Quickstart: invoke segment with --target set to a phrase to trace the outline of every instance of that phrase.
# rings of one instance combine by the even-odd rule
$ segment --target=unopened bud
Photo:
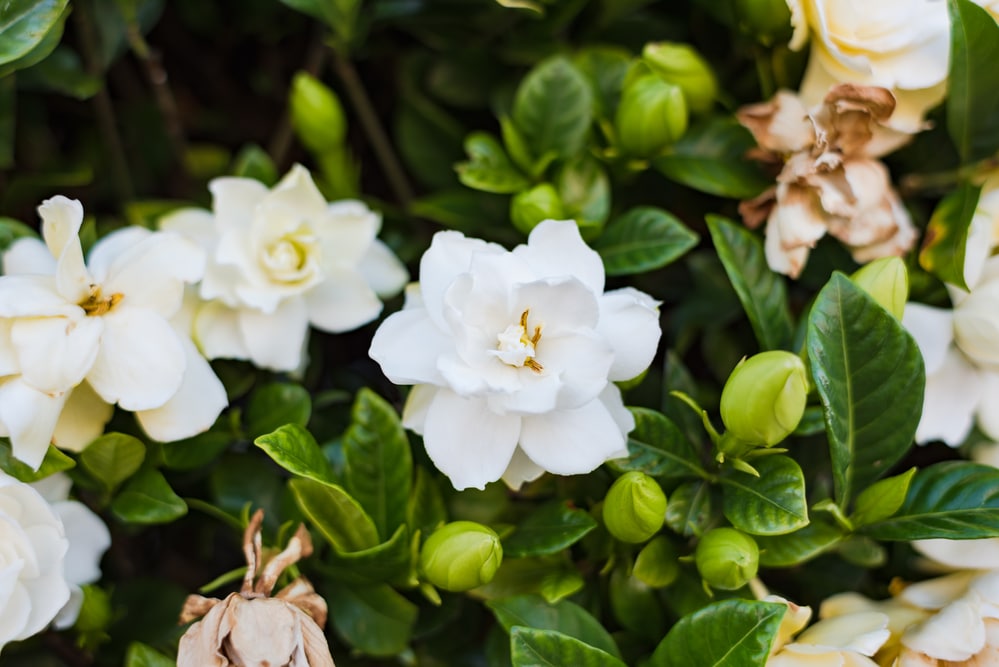
[[[548,183],[542,183],[513,197],[511,201],[511,219],[515,227],[525,234],[529,234],[536,225],[545,220],[552,219],[565,219],[565,213],[563,204],[554,186]]]
[[[665,82],[656,74],[648,73],[639,75],[627,81],[616,113],[615,124],[619,145],[625,154],[641,158],[653,157],[680,138],[687,129],[688,111],[683,91],[679,86]]]
[[[323,153],[343,145],[346,134],[346,124],[345,115],[341,104],[335,93],[316,78],[305,72],[298,72],[293,79],[290,97],[290,110],[292,122],[302,143],[312,151]]]
[[[737,27],[742,33],[752,36],[761,44],[768,46],[780,43],[786,43],[790,38],[792,33],[791,16],[786,0],[732,0],[732,7]]]
[[[695,564],[702,578],[711,587],[723,590],[735,590],[743,586],[756,576],[758,568],[759,554],[758,546],[752,538],[732,528],[723,527],[713,529],[702,536],[695,552]]]
[[[649,67],[665,81],[680,87],[684,95],[688,108],[694,112],[704,112],[710,109],[718,93],[717,81],[707,61],[691,46],[687,44],[667,42],[648,43],[643,50],[643,59]]]
[[[680,569],[677,554],[670,540],[664,536],[658,536],[642,548],[636,559],[633,573],[635,577],[650,587],[656,588],[668,586],[676,580],[679,575]]]
[[[647,474],[637,471],[629,471],[617,479],[612,485],[605,498],[603,506],[603,517],[606,528],[614,537],[624,542],[639,543],[646,541],[658,532],[664,523],[667,499],[659,484]]]
[[[436,587],[453,592],[465,591],[486,584],[492,580],[502,561],[502,546],[498,535],[488,527],[471,521],[455,521],[441,527],[426,540],[421,551],[421,566],[426,579]]]
[[[767,351],[755,355],[742,361],[733,371],[727,381],[722,392],[720,408],[722,420],[729,432],[739,440],[755,446],[771,446],[780,442],[796,429],[804,413],[808,390],[807,371],[800,357],[792,353],[784,351]]]
[[[851,280],[865,291],[898,320],[902,319],[905,304],[908,298],[908,274],[904,263],[899,257],[888,257],[878,259],[862,267],[851,276]]]

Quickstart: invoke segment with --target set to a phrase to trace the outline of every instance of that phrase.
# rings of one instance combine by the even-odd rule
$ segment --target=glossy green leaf
[[[613,119],[621,94],[625,78],[633,60],[632,55],[624,47],[600,46],[586,46],[575,53],[573,57],[573,63],[584,76],[591,87],[595,114],[600,118]]]
[[[581,221],[603,225],[610,214],[611,202],[611,191],[610,181],[604,169],[593,156],[584,155],[566,162],[556,172],[553,183],[569,217]]]
[[[469,160],[455,166],[460,182],[473,189],[500,194],[512,194],[528,188],[531,182],[514,165],[497,139],[486,132],[474,132],[467,137],[464,144]]]
[[[540,630],[556,631],[620,658],[620,652],[612,637],[598,620],[582,607],[572,602],[564,600],[556,604],[550,604],[538,595],[520,595],[511,597],[488,601],[485,605],[492,610],[503,629],[509,633],[516,626],[523,626]]]
[[[546,574],[541,580],[538,591],[545,601],[551,604],[555,604],[580,591],[586,583],[578,569],[573,567],[554,570]]]
[[[591,122],[592,108],[591,91],[585,79],[564,56],[554,56],[540,63],[525,77],[517,91],[514,101],[512,119],[537,158],[553,150],[559,157],[570,157],[580,150]]]
[[[259,181],[270,187],[277,183],[279,176],[276,165],[266,151],[256,144],[246,144],[235,157],[231,170],[233,176],[249,178]]]
[[[625,667],[625,663],[608,653],[567,635],[551,630],[543,630],[519,626],[515,626],[511,631],[511,658],[513,667],[563,667],[569,665],[576,667]]]
[[[919,265],[941,280],[967,289],[964,273],[965,255],[970,225],[978,204],[981,188],[965,182],[939,202],[930,219],[919,255]]]
[[[854,510],[850,518],[853,525],[857,527],[876,522],[894,515],[902,505],[907,496],[909,487],[918,468],[913,467],[904,473],[877,481],[859,493],[854,504]]]
[[[994,67],[999,57],[999,25],[985,9],[970,0],[947,0],[951,23],[951,47],[947,102],[947,129],[963,161],[967,163],[991,156],[999,147],[999,68]]]
[[[719,216],[708,214],[707,224],[718,255],[745,311],[762,350],[782,349],[789,344],[792,334],[792,325],[788,306],[786,285],[782,277],[770,271],[766,260],[762,242],[751,232],[740,225]]]
[[[326,484],[310,479],[294,479],[289,482],[289,486],[299,507],[331,545],[342,553],[357,552],[377,546],[379,542],[377,530],[373,522],[358,503],[341,487],[331,484]]]
[[[905,501],[893,516],[859,528],[859,532],[878,540],[910,540],[944,538],[951,539],[970,539],[999,536],[999,468],[965,461],[947,461],[921,469],[915,475],[909,487]]]
[[[817,296],[810,313],[806,336],[806,343],[813,379],[825,411],[837,502],[844,508],[852,496],[888,471],[910,448],[922,410],[925,379],[922,356],[912,337],[895,318],[843,274],[836,273]]]
[[[411,493],[407,503],[406,522],[413,531],[419,530],[428,535],[438,524],[446,522],[448,517],[442,494],[435,478],[426,468],[419,466],[415,469],[416,474]]]
[[[635,207],[610,224],[594,245],[603,260],[608,275],[625,275],[644,272],[663,267],[676,260],[697,244],[699,237],[668,212],[652,207]]]
[[[332,579],[362,584],[381,583],[390,583],[404,579],[410,570],[413,553],[411,547],[409,531],[401,525],[388,540],[374,547],[348,553],[339,553],[335,550],[327,556],[323,569]]]
[[[715,603],[681,619],[670,631],[656,649],[649,663],[650,667],[757,667],[765,664],[771,645],[787,608],[786,604],[780,603],[732,599]]]
[[[0,5],[0,65],[12,62],[28,54],[65,18],[64,11],[67,7],[69,0],[10,0]]]
[[[418,611],[415,605],[385,584],[372,586],[337,586],[337,594],[329,597],[329,618],[339,634],[345,638],[354,649],[376,657],[386,657],[398,654],[406,648],[412,635]]]
[[[802,529],[789,534],[769,537],[762,536],[755,538],[760,551],[759,564],[766,567],[791,567],[805,562],[835,548],[844,537],[843,531],[822,519],[814,519]]]
[[[124,667],[176,667],[176,660],[168,657],[157,651],[149,646],[139,642],[133,642],[129,646],[125,656]]]
[[[565,501],[559,500],[547,504],[533,511],[519,524],[511,535],[503,540],[503,550],[506,557],[514,558],[545,555],[556,553],[574,544],[597,526],[596,521],[584,510],[569,507]]]
[[[626,568],[618,566],[611,574],[608,590],[611,611],[614,617],[623,627],[650,642],[658,641],[662,637],[668,626],[664,609],[656,591],[633,575]]]
[[[669,497],[665,518],[666,525],[675,532],[686,537],[696,536],[707,530],[713,519],[711,485],[705,481],[694,481],[685,483],[677,487]]]
[[[412,484],[412,458],[408,440],[395,409],[387,402],[370,389],[363,388],[358,393],[352,409],[352,421],[343,438],[345,465],[345,487],[372,519],[380,535],[387,539],[405,520],[408,501]]]
[[[547,581],[563,579],[566,574],[578,573],[575,567],[560,555],[554,556],[519,558],[505,557],[499,569],[491,582],[473,590],[471,594],[478,598],[486,600],[502,599],[517,595],[541,593]]]
[[[611,465],[621,471],[637,470],[664,480],[679,479],[704,476],[706,474],[701,466],[696,450],[671,420],[661,413],[645,408],[629,408],[636,422],[636,428],[628,434],[628,459],[616,459]]]
[[[324,483],[331,483],[335,480],[332,467],[312,435],[303,427],[294,423],[279,427],[274,431],[256,438],[253,443],[263,450],[281,467],[298,476]]]
[[[677,551],[668,537],[664,535],[658,535],[641,548],[635,560],[633,574],[638,580],[650,587],[659,588],[667,586],[675,581],[679,575],[680,569]]]
[[[88,445],[80,455],[80,463],[85,470],[108,490],[113,490],[137,471],[145,458],[146,448],[142,442],[133,436],[120,433],[108,433],[101,436]]]
[[[214,428],[184,440],[158,444],[161,460],[164,467],[177,470],[192,470],[204,467],[208,465],[222,454],[233,442],[234,438],[227,428]]]
[[[305,427],[311,415],[311,398],[308,391],[300,385],[288,382],[275,382],[260,386],[252,392],[245,410],[247,435],[252,439],[267,434],[289,424]]]
[[[74,460],[53,446],[49,447],[42,462],[37,471],[13,457],[11,445],[7,439],[0,439],[0,470],[23,482],[29,483],[43,479],[53,474],[73,468],[77,464]]]
[[[34,65],[20,71],[18,75],[19,86],[25,89],[33,89],[57,92],[81,100],[89,99],[99,91],[104,84],[100,78],[85,71],[78,55],[70,47],[59,46],[46,57]]]
[[[279,519],[285,511],[282,507],[287,496],[286,481],[281,475],[277,474],[273,463],[255,451],[242,453],[230,453],[223,455],[212,471],[209,479],[212,505],[232,516],[240,516],[248,507],[251,511],[260,508],[265,511],[264,520],[264,530],[275,530],[280,523]]]
[[[151,524],[168,523],[185,515],[188,509],[186,504],[173,490],[163,475],[157,469],[145,468],[133,476],[116,496],[111,506],[112,511],[115,516],[126,523],[137,524]]]
[[[735,528],[754,535],[782,535],[806,526],[809,520],[805,495],[805,479],[800,467],[790,456],[772,455],[753,460],[752,465],[759,473],[759,477],[733,469],[727,469],[722,476],[723,494],[723,512]]]

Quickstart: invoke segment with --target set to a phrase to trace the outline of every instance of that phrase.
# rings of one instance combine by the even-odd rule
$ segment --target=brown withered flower
[[[224,600],[193,595],[187,598],[180,617],[181,624],[203,617],[191,626],[180,640],[177,667],[335,667],[322,627],[327,618],[327,604],[304,577],[299,577],[271,598],[271,593],[279,577],[286,568],[312,553],[311,539],[304,526],[300,526],[286,548],[263,565],[261,558],[263,510],[257,510],[244,532],[243,548],[248,566],[240,592],[229,594]]]

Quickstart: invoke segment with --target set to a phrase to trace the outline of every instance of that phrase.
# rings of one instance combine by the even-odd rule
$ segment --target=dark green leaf
[[[163,475],[157,469],[145,468],[131,478],[114,499],[111,506],[112,512],[122,521],[133,524],[151,524],[168,523],[185,515],[188,509],[186,504],[173,490]]]
[[[599,621],[583,608],[572,602],[564,600],[556,604],[550,604],[538,595],[521,595],[512,597],[489,601],[485,604],[494,612],[498,621],[508,633],[516,626],[523,626],[540,630],[549,630],[559,632],[620,658],[620,653],[614,640]]]
[[[89,99],[101,89],[103,83],[101,79],[84,71],[78,55],[69,47],[59,46],[49,56],[32,66],[21,71],[18,76],[19,85],[23,88],[53,91],[82,100]]]
[[[312,435],[300,425],[292,423],[280,427],[273,432],[256,438],[253,443],[263,450],[279,465],[293,474],[322,483],[332,483],[334,479],[332,467],[322,452]]]
[[[553,150],[559,157],[570,157],[581,149],[591,121],[592,105],[590,89],[585,79],[564,56],[554,56],[540,63],[525,77],[517,91],[513,108],[512,118],[528,145],[532,147],[536,159]]]
[[[697,536],[707,530],[713,519],[711,485],[705,481],[695,481],[684,483],[677,487],[669,497],[665,518],[666,525],[675,532],[686,537]]]
[[[213,429],[184,440],[158,444],[163,466],[174,470],[193,470],[207,466],[225,451],[234,440],[233,435],[223,428],[217,430]]]
[[[697,244],[699,238],[670,213],[653,207],[638,207],[630,210],[607,227],[594,246],[602,258],[608,275],[624,275],[644,272],[663,267],[677,259]]]
[[[851,522],[857,527],[872,523],[890,517],[896,513],[906,499],[910,484],[918,468],[913,467],[904,473],[878,481],[860,492],[855,501],[853,513],[850,517]]]
[[[464,146],[470,161],[459,163],[456,167],[460,182],[473,189],[500,194],[512,194],[530,187],[530,181],[515,167],[497,139],[486,132],[474,132],[466,138]]]
[[[160,653],[147,645],[137,642],[133,642],[128,648],[125,659],[124,667],[176,667],[176,661]]]
[[[68,4],[68,0],[9,0],[0,5],[0,65],[14,61],[28,54],[55,28],[65,19],[64,12]]]
[[[919,265],[941,280],[967,289],[964,272],[965,253],[970,225],[976,210],[981,188],[965,182],[941,200],[934,211],[928,224],[922,247],[919,254]]]
[[[605,119],[613,119],[619,102],[625,77],[632,63],[632,56],[626,49],[606,46],[587,46],[575,53],[573,63],[584,76],[591,87],[595,115]]]
[[[787,605],[779,603],[733,599],[715,603],[681,619],[670,631],[658,646],[649,663],[650,667],[755,667],[764,665],[780,623],[787,610]]]
[[[568,665],[575,667],[625,667],[625,663],[608,653],[562,633],[550,630],[540,630],[516,625],[511,632],[511,655],[513,667],[564,667]]]
[[[861,527],[859,531],[877,540],[909,540],[944,538],[949,539],[970,539],[999,536],[999,468],[963,461],[948,461],[933,465],[918,471],[913,478],[904,503],[893,516]]]
[[[765,350],[782,349],[789,343],[792,335],[792,326],[787,301],[786,287],[782,277],[770,271],[765,256],[763,246],[759,239],[747,229],[722,217],[708,214],[707,223],[719,257],[732,284],[747,314],[761,349]]]
[[[702,468],[696,451],[692,445],[669,418],[662,414],[646,408],[629,408],[635,418],[636,428],[629,433],[628,440],[629,457],[625,459],[617,459],[612,464],[615,468],[624,471],[637,470],[664,480],[684,479],[692,477],[700,477],[706,474]]]
[[[821,406],[807,406],[802,418],[792,435],[797,436],[811,436],[824,432],[825,428],[825,421],[823,411]]]
[[[586,511],[569,507],[564,500],[558,500],[547,504],[529,514],[528,518],[520,523],[510,537],[503,540],[504,555],[513,558],[546,555],[556,553],[572,545],[596,527],[596,522]]]
[[[650,642],[658,641],[667,628],[667,620],[663,607],[655,590],[634,576],[623,567],[617,567],[611,574],[608,591],[611,610],[614,617],[623,627]]]
[[[348,45],[353,38],[361,0],[280,0],[283,4],[296,10],[309,15],[325,23],[334,32],[343,47]]]
[[[925,379],[922,356],[912,337],[895,318],[844,275],[837,272],[820,292],[810,312],[806,340],[813,379],[825,410],[836,495],[839,506],[845,507],[852,495],[881,476],[909,450],[922,410]]]
[[[723,489],[723,512],[735,528],[754,535],[779,535],[788,533],[806,526],[809,522],[805,494],[805,480],[800,466],[790,457],[779,455],[770,455],[753,460],[752,464],[759,473],[759,477],[732,469],[726,470],[722,477]]]
[[[991,156],[999,147],[999,68],[994,67],[999,58],[999,26],[987,11],[970,0],[948,0],[951,23],[951,47],[947,102],[947,129],[964,163],[968,163]]]
[[[339,486],[319,482],[308,479],[293,479],[288,483],[293,495],[300,508],[331,545],[342,553],[358,552],[377,546],[379,542],[377,530],[371,519],[351,496]]]
[[[400,526],[389,540],[371,548],[349,553],[339,553],[334,550],[327,558],[324,567],[329,566],[328,574],[332,578],[353,583],[365,584],[378,583],[390,583],[404,579],[411,569],[412,552],[409,533],[405,526]]]
[[[270,156],[259,146],[255,144],[247,144],[240,150],[235,159],[231,171],[233,176],[251,178],[261,182],[268,186],[272,186],[277,182],[279,177],[276,166]]]
[[[120,433],[108,433],[101,436],[88,445],[80,455],[80,463],[84,469],[108,490],[113,490],[137,471],[145,458],[146,448],[142,442],[133,436]]]
[[[23,482],[29,483],[43,479],[53,474],[73,468],[76,462],[53,446],[49,447],[37,472],[13,456],[12,449],[8,440],[0,438],[0,470]]]
[[[260,386],[251,393],[245,412],[248,438],[255,438],[275,431],[283,426],[292,424],[305,428],[311,414],[311,399],[308,391],[298,384],[283,382],[276,382]]]
[[[416,606],[386,584],[373,586],[337,586],[337,594],[329,597],[329,616],[338,633],[344,637],[354,649],[376,657],[396,655],[407,648],[419,610]]]
[[[447,512],[441,493],[434,476],[421,466],[416,468],[415,480],[411,494],[407,504],[407,523],[413,531],[419,530],[425,534],[429,534],[436,526],[447,521]]]
[[[824,553],[835,547],[844,537],[843,531],[821,519],[813,519],[807,527],[789,534],[770,537],[759,537],[755,538],[760,551],[760,564],[767,567],[790,567],[803,563]]]
[[[215,507],[232,516],[240,516],[248,507],[251,511],[259,508],[264,509],[264,530],[276,530],[283,512],[282,508],[283,500],[286,494],[285,479],[280,475],[271,461],[253,451],[244,453],[230,453],[223,456],[211,472],[210,483],[213,503],[208,507]],[[215,511],[196,506],[195,499],[191,499],[191,507],[213,513]]]

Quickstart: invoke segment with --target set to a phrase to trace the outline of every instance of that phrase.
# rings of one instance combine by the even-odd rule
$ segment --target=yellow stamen
[[[87,316],[101,316],[109,312],[122,300],[124,295],[120,293],[115,293],[106,298],[102,297],[101,289],[99,285],[90,285],[90,295],[78,304],[85,312]]]

